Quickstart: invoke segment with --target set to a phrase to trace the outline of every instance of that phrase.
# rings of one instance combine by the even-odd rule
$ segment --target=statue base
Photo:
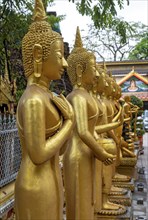
[[[109,197],[109,201],[114,203],[119,204],[126,206],[131,206],[132,200],[131,201],[132,194],[131,196],[131,191],[127,191],[129,192],[125,195],[120,195],[116,196],[118,195],[110,196]]]
[[[94,213],[98,215],[96,216],[102,216],[100,215],[105,216],[111,216],[109,217],[121,215],[125,214],[127,210],[125,206],[118,204],[119,207],[121,207],[117,210],[103,209],[96,213]]]
[[[132,178],[137,179],[137,171],[135,166],[137,162],[138,155],[138,151],[135,151],[136,156],[135,158],[127,157],[124,158],[124,156],[121,160],[120,165],[116,168],[118,173],[128,176],[130,176]]]
[[[131,207],[128,207],[126,211],[126,213],[116,216],[118,215],[115,216],[111,215],[108,214],[106,215],[95,214],[95,216],[94,220],[132,220],[133,219],[133,215],[132,212]]]
[[[124,188],[118,187],[114,187],[116,186],[112,185],[111,190],[109,194],[111,196],[116,196],[120,195],[118,196],[122,195],[126,195],[128,192],[128,190]]]
[[[113,184],[115,187],[119,187],[128,189],[132,191],[133,193],[135,189],[134,182],[134,181],[132,178],[130,182],[113,182]]]
[[[135,157],[124,157],[121,159],[120,166],[124,166],[133,167],[136,165],[137,161],[137,156]]]
[[[131,179],[131,177],[126,175],[123,175],[117,172],[116,172],[113,178],[112,179],[113,182],[129,182]]]

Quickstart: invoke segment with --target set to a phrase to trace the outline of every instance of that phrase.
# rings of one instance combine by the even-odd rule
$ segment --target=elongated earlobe
[[[43,53],[42,46],[39,44],[35,44],[33,50],[34,65],[34,74],[35,78],[37,78],[41,77],[42,71],[42,59]]]
[[[78,87],[80,87],[82,83],[82,67],[79,63],[76,67],[76,71],[77,81],[76,83]]]

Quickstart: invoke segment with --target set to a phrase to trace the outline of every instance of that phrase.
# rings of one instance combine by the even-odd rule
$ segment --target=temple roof
[[[128,90],[124,83],[126,83],[126,81],[128,82],[131,77],[131,80],[133,76],[137,78],[140,81],[147,85],[148,85],[148,80],[144,77],[142,76],[134,70],[134,66],[132,69],[132,71],[131,71],[127,74],[119,81],[117,82],[119,86],[120,85],[121,87],[124,86],[122,87],[126,89],[122,92],[122,95],[123,97],[127,95],[127,90]],[[136,91],[129,90],[128,93],[128,95],[132,96],[133,95],[144,101],[148,101],[148,94],[147,90],[145,91],[138,91],[134,90]]]
[[[1,76],[0,81],[0,105],[3,104],[7,104],[11,102],[14,102],[14,99],[11,93],[11,86],[8,80],[8,79],[5,78]]]
[[[126,81],[133,76],[134,76],[145,83],[146,84],[148,84],[148,80],[144,77],[139,74],[140,73],[135,72],[134,67],[131,72],[130,72],[118,82],[118,85],[120,85],[124,83]]]
[[[134,68],[139,74],[145,76],[143,77],[148,76],[148,60],[126,60],[122,61],[105,61],[105,64],[108,70],[112,72],[112,75],[119,77],[121,77],[127,75],[127,73],[129,73],[133,67],[134,65]],[[98,64],[102,64],[104,62],[98,62]]]

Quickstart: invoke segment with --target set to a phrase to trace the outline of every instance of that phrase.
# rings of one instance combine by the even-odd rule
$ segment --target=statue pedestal
[[[133,192],[135,190],[134,181],[132,178],[131,181],[127,182],[113,182],[113,184],[116,188],[117,187],[125,188],[132,191]]]
[[[131,207],[128,207],[126,213],[122,215],[115,215],[117,216],[109,215],[103,215],[95,214],[95,216],[94,220],[132,220],[133,219],[133,215],[132,212]]]
[[[121,160],[120,165],[116,168],[119,173],[124,175],[129,176],[132,178],[137,179],[137,171],[135,167],[135,166],[137,162],[138,154],[138,150],[135,150],[135,154],[136,156],[135,158],[127,157],[123,157]]]
[[[132,199],[131,201],[132,196],[131,193],[132,195],[131,191],[128,191],[126,195],[115,195],[109,196],[109,201],[114,203],[119,204],[126,206],[131,206]]]

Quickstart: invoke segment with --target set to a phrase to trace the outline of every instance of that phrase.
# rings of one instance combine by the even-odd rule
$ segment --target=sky
[[[60,27],[64,41],[69,43],[70,48],[73,47],[75,36],[76,30],[76,28],[78,25],[81,31],[81,36],[85,36],[85,33],[86,35],[88,29],[87,24],[93,23],[92,22],[89,16],[83,16],[78,13],[76,9],[76,5],[72,2],[68,2],[68,0],[55,0],[55,5],[51,6],[53,7],[48,8],[49,11],[56,11],[58,16],[59,15],[66,15],[65,19],[64,20],[60,22]],[[126,1],[127,0],[125,0],[124,9],[120,10],[120,8],[117,12],[117,17],[122,17],[127,21],[141,22],[147,25],[148,25],[148,0],[130,0],[130,3],[128,7]]]

